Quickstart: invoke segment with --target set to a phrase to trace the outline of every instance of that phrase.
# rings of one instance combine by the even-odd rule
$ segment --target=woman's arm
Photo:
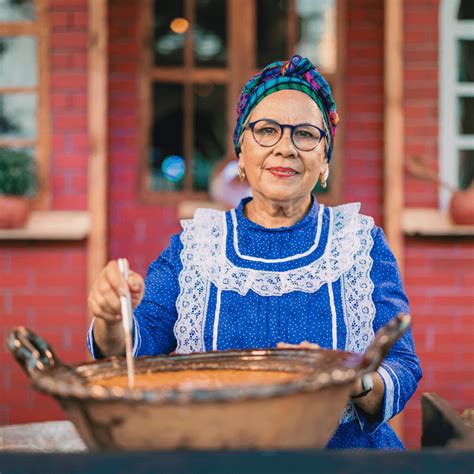
[[[415,353],[411,328],[409,328],[394,345],[377,371],[372,376],[375,388],[365,397],[357,398],[353,401],[360,415],[368,415],[366,420],[360,420],[362,424],[369,422],[373,424],[371,431],[376,430],[380,423],[388,420],[401,411],[416,389],[418,382],[421,377],[421,370],[418,358]],[[371,257],[373,261],[370,277],[374,285],[372,297],[375,308],[375,315],[373,323],[374,333],[400,312],[409,313],[408,301],[404,290],[398,265],[394,256],[389,247],[384,234],[380,228],[375,227],[371,232],[373,243]],[[361,391],[361,386],[354,388],[354,394]]]
[[[141,301],[134,311],[133,342],[133,352],[134,356],[166,354],[173,351],[176,345],[176,341],[173,330],[177,317],[175,302],[179,294],[179,287],[178,276],[181,269],[180,253],[183,248],[178,234],[171,238],[170,246],[149,266],[145,282],[145,287]],[[121,323],[116,325],[113,318],[105,323],[97,317],[91,324],[87,340],[89,351],[94,358],[99,358],[109,355],[123,353],[123,341]],[[106,342],[102,337],[106,333]]]
[[[384,384],[382,378],[376,371],[369,375],[371,376],[373,384],[373,388],[366,396],[353,399],[353,402],[361,409],[368,414],[375,415],[380,409],[382,405],[384,396]],[[351,396],[355,396],[363,392],[362,378],[360,378],[355,382]]]

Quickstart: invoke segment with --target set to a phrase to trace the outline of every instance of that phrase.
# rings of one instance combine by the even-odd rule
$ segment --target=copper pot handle
[[[392,318],[389,322],[377,331],[374,339],[363,355],[362,366],[365,373],[375,371],[386,356],[393,345],[410,326],[411,318],[409,314],[403,313],[399,313],[396,317]]]
[[[8,338],[7,343],[7,347],[21,366],[30,377],[34,378],[42,372],[57,366],[61,365],[61,363],[49,345],[40,337],[25,327],[21,326],[13,329]]]

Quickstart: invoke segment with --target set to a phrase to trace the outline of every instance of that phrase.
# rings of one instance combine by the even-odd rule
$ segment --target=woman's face
[[[284,128],[282,137],[278,143],[270,147],[263,147],[256,142],[252,135],[252,131],[248,129],[244,130],[239,158],[239,166],[244,169],[254,197],[282,203],[301,200],[308,197],[316,184],[320,175],[326,171],[328,166],[326,159],[324,138],[316,148],[310,151],[302,151],[295,147],[291,139],[291,132],[290,128]],[[253,122],[264,118],[273,120],[281,124],[311,124],[325,130],[322,114],[315,102],[308,96],[302,92],[291,90],[284,90],[273,93],[262,100],[255,108],[250,116],[249,122]]]

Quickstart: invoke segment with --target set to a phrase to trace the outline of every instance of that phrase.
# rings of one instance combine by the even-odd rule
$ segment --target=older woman
[[[311,193],[319,179],[324,187],[327,180],[338,118],[329,85],[308,60],[294,55],[290,62],[274,62],[249,81],[240,95],[234,138],[240,177],[248,180],[254,198],[244,199],[237,208],[227,212],[204,209],[197,210],[193,219],[182,221],[183,232],[172,237],[170,245],[149,267],[145,281],[136,273],[131,273],[128,282],[134,301],[134,356],[164,354],[172,352],[187,353],[213,350],[274,347],[281,341],[292,344],[309,341],[322,347],[360,352],[368,346],[376,330],[401,311],[409,312],[397,265],[381,229],[374,225],[373,219],[359,213],[360,205],[355,203],[330,208],[318,203]],[[421,374],[410,331],[396,343],[378,371],[355,384],[352,398],[329,445],[334,448],[372,447],[403,448],[387,421],[402,409],[415,390]],[[95,319],[89,332],[88,344],[93,357],[123,353],[124,344],[120,320],[119,296],[126,291],[115,261],[108,264],[91,290],[88,307]]]

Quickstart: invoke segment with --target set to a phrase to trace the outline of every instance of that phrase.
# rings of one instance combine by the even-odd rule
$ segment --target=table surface
[[[192,474],[232,473],[261,474],[268,472],[275,474],[293,472],[329,472],[359,474],[371,473],[376,465],[378,472],[389,474],[430,472],[430,474],[445,473],[465,473],[472,474],[474,470],[474,451],[458,451],[443,449],[402,452],[375,450],[347,450],[343,451],[323,450],[289,451],[204,451],[104,452],[100,453],[88,451],[71,422],[67,421],[58,421],[18,425],[0,426],[0,474],[13,473],[43,474],[68,473],[102,473],[109,472],[131,474],[166,472]]]
[[[80,437],[73,424],[69,421],[53,421],[49,422],[0,426],[0,452],[11,451],[34,452],[85,452],[87,448]]]

